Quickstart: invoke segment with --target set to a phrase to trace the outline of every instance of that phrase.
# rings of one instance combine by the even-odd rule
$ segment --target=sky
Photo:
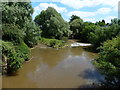
[[[54,7],[60,14],[61,12],[62,17],[67,21],[69,21],[71,16],[72,15],[76,15],[83,19],[85,21],[95,22],[103,19],[108,23],[110,23],[111,19],[119,17],[118,16],[118,4],[119,0],[30,0],[33,2],[31,3],[34,9],[34,12],[32,17],[35,18],[36,15],[41,14],[39,13],[43,10],[45,10],[49,7]]]

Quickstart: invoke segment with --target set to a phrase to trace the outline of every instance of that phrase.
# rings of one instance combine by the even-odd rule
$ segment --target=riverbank
[[[80,40],[71,39],[65,40],[67,41],[54,39],[41,38],[39,42],[39,44],[40,44],[45,47],[59,48],[71,47],[84,46],[92,46],[92,44],[87,43],[83,43],[77,42]]]

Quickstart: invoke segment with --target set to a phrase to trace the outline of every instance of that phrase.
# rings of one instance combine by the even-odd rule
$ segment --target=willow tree
[[[2,3],[2,8],[3,6],[2,13],[2,23],[4,24],[8,24],[12,26],[19,26],[19,28],[23,33],[22,32],[21,37],[23,34],[23,40],[28,46],[32,47],[36,44],[37,40],[36,41],[37,36],[40,36],[40,29],[36,27],[39,27],[37,26],[36,26],[34,22],[32,21],[32,17],[33,11],[34,11],[30,2],[4,2],[6,3]],[[17,31],[19,29],[16,29],[16,33]],[[5,34],[4,35],[6,38]],[[5,40],[4,37],[3,39]],[[11,32],[10,30],[9,32]],[[4,34],[4,31],[3,32]],[[27,38],[28,37],[30,38]]]
[[[42,30],[42,35],[43,37],[52,38],[61,39],[63,37],[68,37],[71,33],[69,23],[64,20],[61,16],[54,8],[50,7],[46,8],[48,9],[42,11],[39,15],[36,16],[34,21],[39,25]]]
[[[2,23],[14,24],[17,25],[17,23],[20,27],[24,27],[24,26],[26,23],[27,22],[31,21],[32,19],[31,15],[33,14],[33,9],[30,3],[31,2],[23,2],[25,3],[21,2],[4,2],[6,3],[2,3],[3,8],[2,9]]]

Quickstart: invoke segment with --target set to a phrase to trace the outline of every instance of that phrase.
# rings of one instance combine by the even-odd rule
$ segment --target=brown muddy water
[[[39,45],[33,49],[32,50],[32,57],[33,57],[31,61],[27,62],[24,63],[22,68],[18,73],[18,75],[14,76],[4,76],[2,77],[3,81],[3,85],[2,83],[3,88],[77,88],[79,87],[91,85],[93,82],[97,82],[103,78],[101,74],[100,73],[96,71],[95,67],[92,65],[91,60],[98,56],[96,53],[88,52],[83,49],[83,47],[76,47],[72,48],[68,47],[60,49],[48,48],[40,47]]]

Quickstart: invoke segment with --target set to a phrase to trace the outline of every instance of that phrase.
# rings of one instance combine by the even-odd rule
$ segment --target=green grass
[[[40,39],[40,43],[47,45],[49,47],[58,48],[63,46],[65,42],[66,41],[54,39],[41,38]]]

